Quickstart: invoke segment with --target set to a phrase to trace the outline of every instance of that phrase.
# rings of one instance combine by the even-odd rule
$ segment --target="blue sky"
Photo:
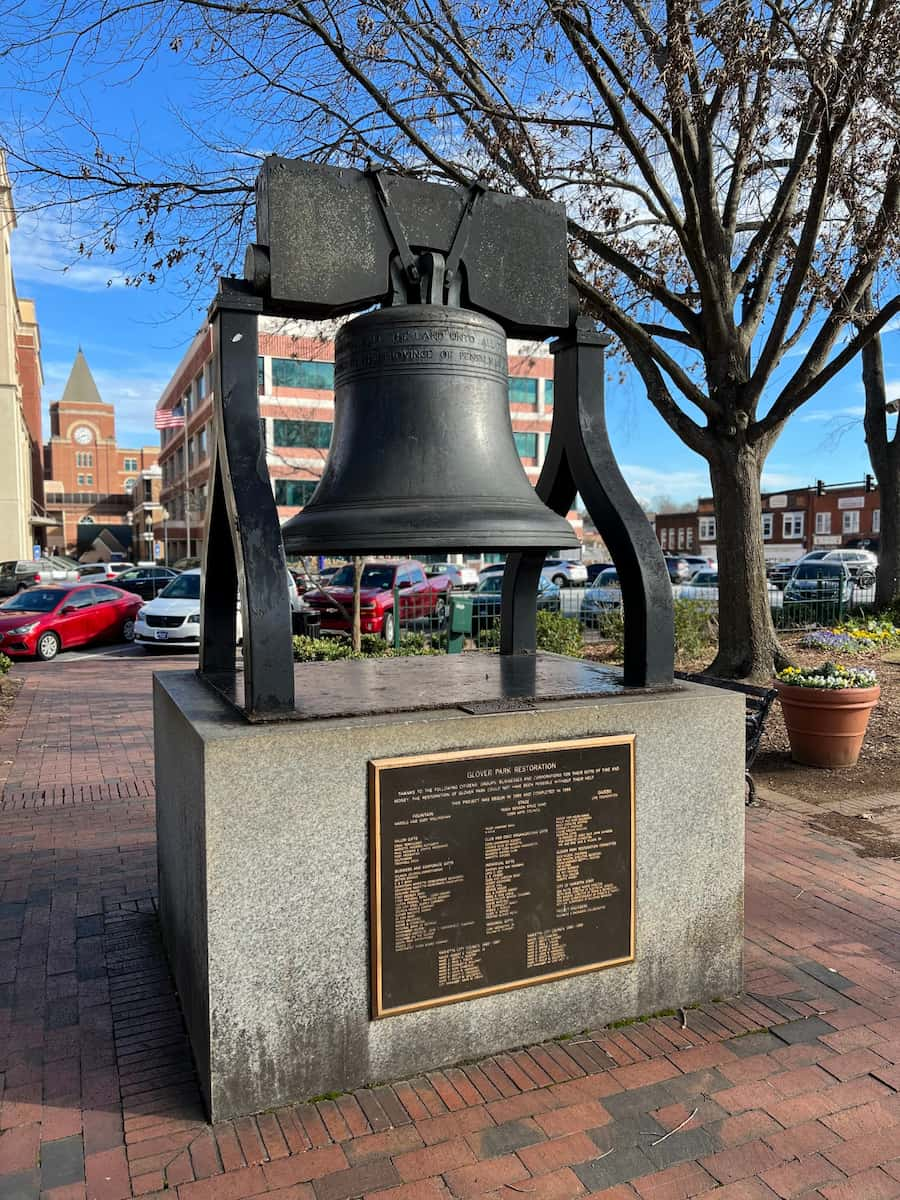
[[[60,397],[77,348],[82,346],[103,398],[116,406],[118,439],[121,445],[157,444],[152,415],[156,401],[203,319],[211,294],[195,295],[187,302],[174,274],[163,286],[129,288],[115,261],[77,258],[78,228],[73,232],[47,212],[22,212],[13,243],[13,267],[19,295],[35,298],[43,346],[45,421],[47,404]],[[869,469],[862,428],[863,393],[857,360],[793,417],[769,457],[763,484],[770,489],[807,485],[820,477],[830,482],[860,479]],[[710,490],[704,461],[683,446],[649,404],[636,373],[627,369],[622,383],[617,363],[606,386],[610,429],[618,459],[633,489],[645,501],[661,493],[687,505]],[[169,56],[117,87],[107,87],[100,78],[70,76],[74,104],[90,103],[92,127],[119,138],[123,146],[139,137],[144,153],[179,152],[189,144],[190,131],[176,112],[180,107],[189,119],[193,94],[191,70]],[[0,85],[18,111],[17,118],[33,121],[39,145],[45,86],[36,80],[32,94]],[[883,336],[889,397],[900,396],[900,322]],[[781,366],[773,383],[786,379],[798,363],[802,345]],[[241,117],[227,114],[230,133],[239,137]],[[15,194],[21,210],[27,200],[42,198]],[[244,247],[234,247],[240,263]],[[254,150],[279,150],[256,144]]]

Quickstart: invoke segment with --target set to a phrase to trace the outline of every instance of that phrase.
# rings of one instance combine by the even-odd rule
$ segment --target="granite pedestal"
[[[311,664],[298,667],[299,719],[252,726],[193,672],[158,674],[154,706],[161,925],[210,1114],[216,1121],[333,1091],[394,1079],[620,1019],[740,990],[743,923],[743,796],[744,710],[741,696],[690,684],[662,692],[625,691],[614,673],[553,656],[538,656],[529,685],[510,685],[509,666],[491,655]],[[636,734],[636,956],[624,965],[374,1021],[370,1017],[367,763],[372,759],[622,733]]]

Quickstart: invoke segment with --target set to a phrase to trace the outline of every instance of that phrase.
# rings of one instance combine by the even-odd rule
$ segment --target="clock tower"
[[[83,553],[87,527],[115,529],[130,527],[125,514],[134,509],[136,499],[132,493],[140,478],[140,472],[156,464],[159,447],[128,449],[117,446],[114,406],[103,401],[83,352],[79,347],[61,398],[50,405],[51,438],[45,446],[45,486],[48,515],[58,516],[59,526],[48,530],[47,543],[69,553]]]

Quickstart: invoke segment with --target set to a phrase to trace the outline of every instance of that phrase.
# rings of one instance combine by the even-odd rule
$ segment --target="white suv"
[[[200,634],[200,593],[201,573],[198,567],[183,572],[174,579],[151,601],[139,610],[135,623],[135,643],[145,647],[166,645],[199,648]],[[303,605],[292,576],[288,573],[289,594],[292,612],[300,611]],[[240,607],[237,609],[236,635],[239,643],[242,639],[242,627]]]

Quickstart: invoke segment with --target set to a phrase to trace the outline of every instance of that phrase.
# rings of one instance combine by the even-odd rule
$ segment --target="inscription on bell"
[[[343,382],[356,374],[408,366],[449,371],[472,369],[506,378],[507,372],[506,343],[501,331],[455,327],[439,321],[431,323],[424,322],[365,333],[355,336],[351,347],[345,350],[339,343],[336,355],[336,378]]]
[[[634,955],[633,738],[624,736],[372,762],[373,1010],[377,1018],[628,962]]]

